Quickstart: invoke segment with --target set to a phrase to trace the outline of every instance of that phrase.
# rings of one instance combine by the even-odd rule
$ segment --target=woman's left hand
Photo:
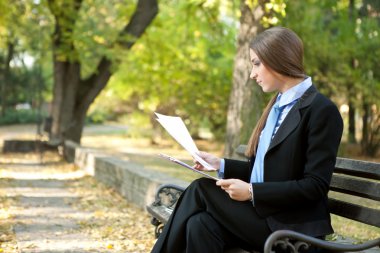
[[[251,199],[251,196],[249,190],[250,184],[241,180],[237,179],[221,179],[216,182],[216,185],[220,186],[221,188],[229,194],[230,198],[239,201],[246,201]]]

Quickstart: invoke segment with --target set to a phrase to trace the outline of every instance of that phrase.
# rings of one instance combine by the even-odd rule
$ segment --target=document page
[[[214,168],[197,154],[199,151],[183,121],[180,117],[172,116],[168,116],[154,112],[157,117],[156,119],[164,128],[183,148],[189,152],[192,157],[202,165],[208,171],[215,171],[216,169]]]

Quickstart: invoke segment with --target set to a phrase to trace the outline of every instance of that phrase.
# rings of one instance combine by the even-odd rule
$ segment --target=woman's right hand
[[[221,159],[211,154],[206,152],[201,151],[197,153],[197,154],[214,168],[218,170],[220,169],[220,163]],[[195,162],[194,168],[201,171],[205,169],[199,162],[195,161]]]

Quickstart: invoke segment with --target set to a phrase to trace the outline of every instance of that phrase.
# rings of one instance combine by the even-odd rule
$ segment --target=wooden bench
[[[380,163],[355,160],[343,158],[337,158],[335,169],[330,186],[329,201],[330,213],[340,216],[379,228],[380,228]],[[290,252],[299,252],[307,249],[312,245],[330,252],[341,252],[362,251],[372,249],[370,252],[380,252],[380,238],[364,242],[359,242],[341,239],[333,241],[327,241],[314,238],[297,232],[286,230],[280,230],[274,232],[267,238],[264,249],[265,253],[274,252],[273,247],[279,247],[286,249]],[[175,185],[166,184],[160,187],[156,193],[155,201],[147,207],[148,212],[152,215],[152,223],[155,227],[155,235],[158,237],[172,212],[179,197],[185,188]],[[240,145],[236,150],[237,154],[243,158],[246,145]],[[246,252],[240,249],[234,249],[227,252]]]

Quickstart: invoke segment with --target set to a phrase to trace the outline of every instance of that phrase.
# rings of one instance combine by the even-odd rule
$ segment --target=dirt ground
[[[150,223],[150,217],[140,209],[124,200],[119,194],[99,183],[73,166],[62,161],[54,154],[45,154],[44,163],[40,163],[38,154],[8,154],[0,157],[0,252],[15,253],[79,252],[83,253],[96,252],[149,252],[155,241],[153,227]]]

